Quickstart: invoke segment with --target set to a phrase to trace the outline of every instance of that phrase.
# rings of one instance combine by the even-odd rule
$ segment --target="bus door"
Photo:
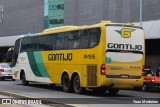
[[[17,62],[20,49],[20,45],[21,39],[17,39],[15,43],[14,50],[12,56],[12,61],[11,65],[13,72],[13,79],[15,77],[14,73],[18,71],[18,62]]]
[[[13,53],[12,58],[12,67],[14,67],[16,65],[17,61],[20,48],[20,43],[21,39],[17,39],[19,40],[16,40]]]

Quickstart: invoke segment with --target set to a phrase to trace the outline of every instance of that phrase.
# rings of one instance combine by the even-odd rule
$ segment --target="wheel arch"
[[[71,81],[71,85],[73,82],[73,80],[76,75],[78,75],[82,83],[82,81],[80,75],[78,71],[73,71],[73,73],[71,74],[67,71],[66,70],[62,73],[61,78],[61,85],[62,83],[62,79],[65,74],[67,74],[69,77]]]

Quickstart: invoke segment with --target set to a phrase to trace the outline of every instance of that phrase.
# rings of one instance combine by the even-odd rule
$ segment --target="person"
[[[155,69],[156,76],[160,76],[160,62],[157,67]]]

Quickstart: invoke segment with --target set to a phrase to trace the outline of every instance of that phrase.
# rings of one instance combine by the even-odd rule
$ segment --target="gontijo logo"
[[[131,34],[134,30],[135,32],[135,29],[123,28],[120,30],[115,30],[116,32],[120,34],[123,38],[130,38],[131,36]]]
[[[12,74],[14,74],[15,78],[17,78],[18,72],[20,71],[16,71]]]

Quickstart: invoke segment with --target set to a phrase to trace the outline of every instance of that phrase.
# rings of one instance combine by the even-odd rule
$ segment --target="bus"
[[[47,29],[40,33],[35,34],[31,34],[21,37],[16,40],[13,55],[12,64],[13,74],[13,78],[21,80],[23,85],[29,85],[29,82],[40,82],[59,85],[62,85],[63,90],[66,92],[74,92],[78,94],[82,93],[85,89],[89,89],[97,92],[101,92],[106,93],[107,91],[111,94],[117,94],[120,89],[129,89],[141,87],[143,83],[143,78],[142,74],[145,56],[144,31],[142,27],[136,26],[131,24],[113,23],[109,21],[103,21],[95,25],[73,26],[66,26],[54,28]]]

